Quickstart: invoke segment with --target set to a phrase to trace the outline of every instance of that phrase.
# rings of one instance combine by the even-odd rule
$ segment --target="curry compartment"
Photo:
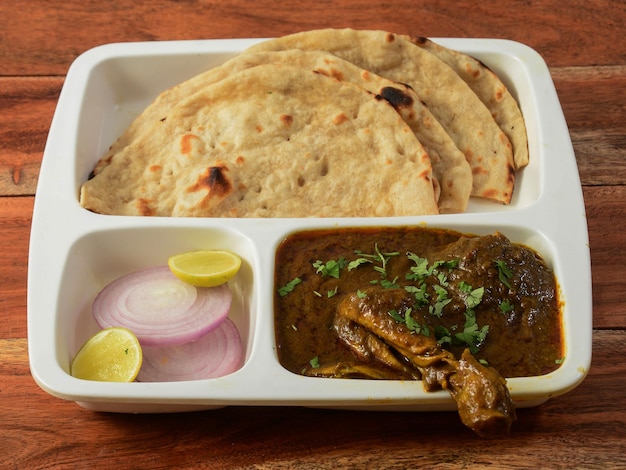
[[[450,350],[457,359],[469,347],[476,358],[493,367],[506,377],[539,376],[556,370],[563,359],[559,290],[555,276],[539,253],[521,244],[513,243],[500,233],[478,236],[445,230],[420,227],[367,227],[298,232],[287,237],[277,250],[275,280],[275,333],[279,360],[286,369],[302,375],[354,378],[421,379],[425,370],[415,366],[417,356],[433,358],[443,348]]]

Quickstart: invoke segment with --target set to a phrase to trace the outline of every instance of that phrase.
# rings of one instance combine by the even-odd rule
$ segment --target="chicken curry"
[[[516,415],[503,377],[537,376],[556,370],[561,360],[563,351],[557,283],[554,274],[538,253],[523,245],[512,243],[500,233],[484,236],[473,236],[447,230],[418,227],[378,227],[306,231],[293,234],[285,239],[277,249],[275,279],[275,329],[278,357],[283,367],[297,374],[317,377],[421,380],[426,390],[447,389],[457,403],[462,421],[481,436],[506,433]]]

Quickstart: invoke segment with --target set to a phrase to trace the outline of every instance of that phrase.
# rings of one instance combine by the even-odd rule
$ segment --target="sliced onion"
[[[96,321],[101,328],[116,326],[126,327],[135,333],[142,346],[167,346],[187,343],[196,340],[217,327],[229,313],[232,297],[230,290],[226,284],[217,287],[205,288],[197,288],[185,283],[174,276],[166,265],[130,273],[121,277],[106,286],[96,297],[92,306],[92,312]]]
[[[143,347],[143,363],[136,380],[143,382],[165,382],[206,379],[220,377],[232,373],[241,367],[243,360],[243,350],[239,333],[235,325],[230,319],[226,318],[219,326],[198,340],[181,345],[162,347]]]

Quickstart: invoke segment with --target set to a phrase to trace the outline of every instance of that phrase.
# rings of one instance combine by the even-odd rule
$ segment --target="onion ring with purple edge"
[[[198,288],[185,283],[174,276],[166,265],[138,271],[119,277],[101,290],[93,301],[92,312],[95,320],[102,329],[117,326],[128,328],[136,335],[142,346],[167,346],[187,343],[198,339],[219,326],[229,313],[232,300],[232,295],[227,285],[207,288]]]
[[[136,380],[142,382],[164,382],[196,380],[221,377],[236,371],[242,366],[243,358],[243,351],[240,336],[236,326],[230,319],[226,318],[219,326],[199,339],[182,345],[162,347],[143,347],[143,363]]]

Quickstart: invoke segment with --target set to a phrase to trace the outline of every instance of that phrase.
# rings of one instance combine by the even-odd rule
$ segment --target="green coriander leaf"
[[[380,284],[382,287],[388,289],[397,288],[401,287],[396,283],[397,281],[397,277],[391,281],[384,279],[380,281]]]
[[[397,310],[390,310],[388,313],[394,320],[398,322],[403,323],[405,322],[405,318],[401,315],[399,314]]]
[[[442,345],[447,344],[452,344],[452,336],[449,330],[443,326],[439,325],[435,327],[435,337],[437,340],[438,344]]]
[[[405,323],[409,329],[410,330],[419,333],[420,326],[419,323],[414,320],[411,316],[412,309],[408,308],[405,313],[404,320]]]
[[[373,269],[381,274],[383,277],[386,276],[386,270],[382,267],[378,266],[374,266],[374,268]]]
[[[357,290],[356,294],[359,299],[363,299],[363,298],[367,297],[367,295],[366,293],[362,291],[357,289]]]
[[[420,306],[424,306],[429,303],[428,299],[430,295],[427,293],[426,286],[425,282],[419,286],[421,287],[411,286],[405,286],[404,288],[408,293],[412,293],[416,299],[416,303]]]
[[[447,269],[449,270],[457,267],[459,263],[459,259],[456,259],[447,261],[443,260],[439,260],[433,263],[432,270],[435,270],[439,268]]]
[[[335,286],[335,288],[328,291],[327,294],[328,298],[330,298],[337,294],[338,290],[338,286]]]
[[[468,309],[472,309],[476,307],[481,301],[484,293],[484,287],[480,287],[471,291],[465,299],[465,304]]]
[[[295,286],[301,283],[303,281],[299,278],[294,278],[294,279],[290,281],[284,286],[279,288],[278,291],[280,296],[283,297],[285,296],[294,290]]]
[[[507,299],[503,300],[499,303],[499,307],[503,314],[504,313],[508,313],[514,310],[514,307]]]
[[[441,301],[437,301],[434,305],[430,305],[429,308],[429,313],[437,317],[441,317],[443,314],[443,308],[451,302],[451,299],[446,299]]]
[[[478,352],[480,344],[485,340],[489,330],[489,325],[485,325],[479,330],[476,320],[474,311],[470,309],[464,313],[466,320],[463,331],[454,335],[454,340],[462,344],[469,346],[471,352],[474,354]]]
[[[316,356],[310,360],[309,363],[311,366],[311,367],[315,369],[320,367],[319,358],[320,357]]]
[[[340,270],[344,268],[348,263],[344,260],[346,259],[342,257],[337,260],[330,260],[325,263],[321,260],[317,260],[313,265],[314,268],[316,268],[316,273],[325,276],[333,277],[338,279],[340,275]]]
[[[347,267],[348,271],[353,271],[351,270],[355,269],[361,265],[367,263],[371,263],[373,262],[369,259],[365,258],[359,258],[355,260],[354,260],[349,263]]]
[[[428,260],[409,252],[407,255],[408,258],[416,264],[410,268],[411,272],[407,274],[407,279],[417,281],[424,279],[432,274],[428,267]]]
[[[504,261],[496,260],[495,263],[498,269],[499,278],[502,283],[509,288],[511,288],[509,281],[513,274],[512,270],[506,265]]]
[[[458,285],[459,290],[464,293],[467,294],[471,293],[471,292],[473,289],[473,287],[469,284],[464,281],[461,281]]]
[[[437,301],[443,301],[447,299],[448,299],[448,291],[444,288],[434,283],[433,288],[434,290],[437,295]]]

